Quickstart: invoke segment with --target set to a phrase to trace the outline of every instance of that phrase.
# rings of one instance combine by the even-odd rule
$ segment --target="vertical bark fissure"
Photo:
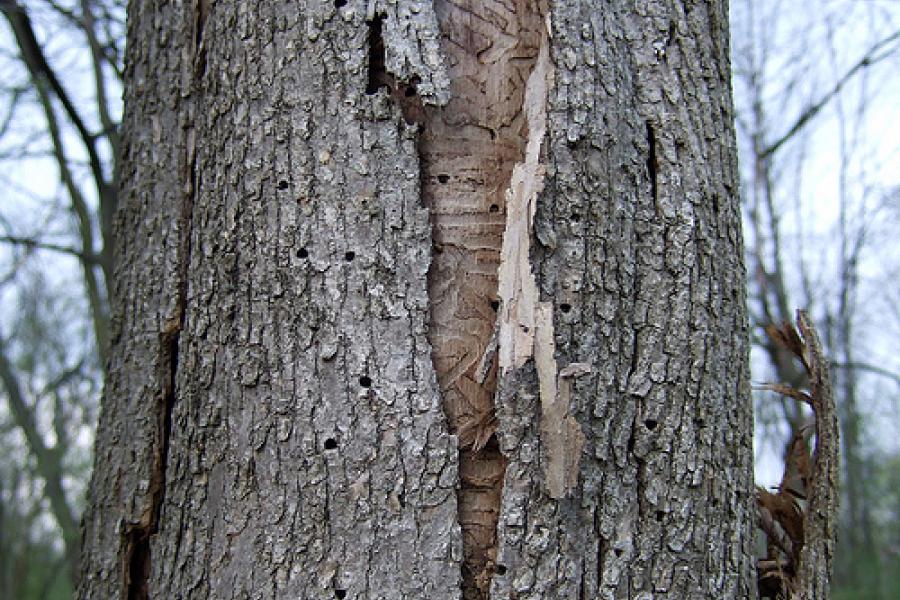
[[[172,427],[172,415],[177,396],[177,382],[180,340],[185,321],[191,251],[192,217],[198,181],[196,133],[193,105],[188,102],[185,107],[184,156],[182,177],[183,185],[177,227],[178,233],[174,293],[175,297],[167,319],[163,324],[159,336],[157,367],[159,392],[156,410],[157,418],[154,461],[148,487],[149,506],[138,523],[128,525],[125,530],[124,572],[126,596],[130,600],[144,600],[150,597],[149,582],[152,561],[151,538],[159,532],[161,513],[166,491],[166,472]],[[200,0],[193,5],[193,76],[188,84],[191,88],[205,71],[205,55],[202,42],[202,32],[209,10],[207,0]]]
[[[646,124],[647,133],[648,151],[647,164],[648,176],[651,186],[651,197],[655,203],[658,198],[658,190],[657,173],[658,165],[655,133],[652,124],[648,121]]]
[[[370,95],[374,94],[380,89],[386,87],[391,87],[388,74],[385,67],[385,50],[382,32],[382,24],[384,16],[380,14],[376,14],[368,23],[368,47],[369,51],[368,66],[368,79],[366,89],[366,93]]]
[[[148,579],[150,575],[151,557],[150,538],[158,532],[161,509],[165,496],[166,471],[172,422],[172,413],[177,394],[177,375],[180,335],[183,328],[187,295],[187,280],[191,246],[191,217],[193,206],[196,171],[196,154],[193,141],[188,141],[187,180],[179,220],[179,240],[178,277],[175,302],[172,314],[164,325],[159,335],[159,398],[157,413],[156,453],[148,493],[150,500],[149,509],[139,523],[126,528],[126,586],[128,600],[149,599]],[[188,133],[189,140],[194,137],[191,129]]]

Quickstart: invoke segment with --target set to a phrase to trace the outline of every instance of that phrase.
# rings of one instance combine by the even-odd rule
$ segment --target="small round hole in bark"
[[[499,310],[500,305],[500,301],[498,300],[494,300],[490,302],[491,309],[495,312]]]
[[[578,213],[574,213],[570,216],[570,220],[574,223],[578,223],[579,222],[581,217]]]
[[[309,254],[307,249],[305,248],[301,248],[299,249],[298,249],[296,254],[299,258],[303,259],[307,258]]]
[[[347,4],[347,0],[334,0],[334,4],[335,8],[340,8],[346,5]],[[343,596],[338,596],[341,597]]]
[[[278,182],[277,187],[280,190],[284,190],[288,189],[289,185],[289,184],[286,180],[282,180]]]
[[[412,97],[416,95],[416,90],[415,86],[411,85],[406,87],[404,94],[407,97]]]
[[[623,555],[623,550],[619,548],[615,548],[614,551],[614,555],[615,553],[616,557],[621,557],[622,553]]]
[[[656,511],[655,516],[657,522],[661,522],[663,520],[664,516],[664,512],[660,510]]]
[[[653,430],[657,427],[658,423],[656,420],[652,419],[648,419],[644,421],[644,423],[648,430]]]
[[[505,575],[507,572],[507,568],[505,565],[499,564],[496,567],[496,573],[499,575]]]
[[[340,600],[346,598],[347,592],[346,590],[340,589],[336,589],[335,592],[335,597]]]
[[[499,212],[499,206],[496,204],[491,204],[489,208],[489,212],[491,213],[495,213]]]
[[[324,442],[324,448],[327,450],[332,450],[337,449],[338,443],[337,445],[337,441],[333,438],[327,438]]]
[[[449,182],[449,175],[445,174],[439,174],[437,178],[440,184],[445,184]]]
[[[347,251],[344,257],[346,262],[350,262],[354,260],[355,256],[355,252],[351,251]]]
[[[570,312],[572,307],[571,304],[567,303],[562,303],[561,302],[560,307],[561,312],[565,313],[569,313]]]
[[[372,382],[371,378],[365,375],[364,375],[359,378],[359,383],[361,387],[366,388],[370,388],[372,384]]]

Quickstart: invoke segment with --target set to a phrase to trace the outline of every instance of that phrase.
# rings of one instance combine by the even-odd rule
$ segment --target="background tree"
[[[779,2],[738,2],[734,4],[735,78],[741,148],[751,284],[750,307],[760,355],[756,378],[803,384],[803,374],[788,354],[760,334],[765,324],[790,320],[794,304],[806,306],[824,328],[824,343],[831,359],[842,430],[843,468],[842,479],[843,517],[837,557],[837,581],[858,593],[882,571],[877,566],[879,551],[874,536],[874,508],[880,504],[871,485],[877,446],[890,447],[889,435],[869,419],[883,410],[896,414],[898,364],[891,358],[897,337],[890,335],[892,316],[883,303],[885,292],[896,287],[887,273],[896,268],[896,245],[884,235],[896,227],[896,192],[892,162],[897,147],[878,133],[893,102],[900,35],[896,8],[884,3],[828,2],[815,11]],[[776,414],[772,398],[760,396],[755,409],[763,430],[787,451],[786,443],[808,423],[809,415],[790,399],[782,399]],[[773,374],[763,377],[765,361]]]
[[[3,574],[1,596],[12,598],[68,597],[71,593],[71,578],[79,562],[80,531],[78,525],[90,459],[89,455],[108,340],[106,281],[111,268],[109,230],[116,199],[115,160],[118,151],[117,112],[124,10],[115,2],[28,2],[28,7],[6,0],[0,2],[5,24],[0,51],[2,114],[0,118],[0,157],[4,196],[0,209],[0,295],[4,309],[0,315],[0,443],[5,448],[0,497],[4,536],[0,543]]]
[[[749,596],[751,587],[751,420],[746,373],[746,319],[725,6],[720,2],[634,4],[497,5],[365,3],[235,3],[131,4],[113,322],[112,350],[87,517],[82,597],[251,595],[305,597],[629,597],[637,593],[720,598]]]

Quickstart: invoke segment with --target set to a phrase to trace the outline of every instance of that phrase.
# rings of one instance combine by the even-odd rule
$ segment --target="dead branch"
[[[791,440],[781,483],[775,493],[760,488],[757,492],[758,521],[767,541],[768,555],[757,564],[758,589],[761,597],[806,600],[828,600],[836,529],[839,446],[838,423],[826,359],[817,333],[805,311],[797,310],[797,328],[786,322],[781,327],[769,326],[766,330],[773,342],[790,351],[802,364],[809,377],[809,390],[804,392],[783,384],[769,384],[763,387],[811,406],[814,414],[815,447],[810,456],[807,431],[799,430]],[[802,506],[799,500],[805,500],[806,507]]]

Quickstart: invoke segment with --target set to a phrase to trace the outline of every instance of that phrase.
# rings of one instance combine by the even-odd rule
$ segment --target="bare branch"
[[[36,89],[47,120],[48,132],[53,144],[54,153],[61,177],[70,198],[72,210],[78,221],[78,230],[85,255],[93,255],[93,245],[94,241],[93,226],[87,202],[75,181],[63,145],[63,140],[53,107],[42,82],[37,79]],[[92,318],[92,323],[102,365],[105,365],[109,343],[109,317],[105,298],[95,271],[95,265],[86,261],[81,261],[82,270]],[[104,253],[100,265],[107,281],[111,280],[109,255]]]
[[[884,59],[897,49],[895,48],[884,51],[885,47],[900,39],[900,29],[875,44],[837,81],[830,91],[804,111],[790,129],[775,142],[767,146],[761,154],[761,158],[768,158],[778,150],[799,131],[827,105],[829,101],[837,95],[848,81],[860,71]]]
[[[73,256],[83,261],[97,265],[101,265],[101,259],[98,255],[86,253],[75,248],[41,241],[36,238],[4,235],[0,237],[0,242],[11,244],[29,249],[38,249],[51,251]]]
[[[872,373],[894,381],[895,383],[900,384],[900,374],[867,362],[853,361],[851,362],[836,362],[832,363],[832,367],[839,369],[855,369]]]
[[[25,9],[14,0],[0,0],[0,8],[9,22],[14,34],[23,61],[36,82],[45,82],[63,106],[68,117],[76,129],[88,154],[90,166],[102,206],[114,206],[116,191],[104,177],[102,164],[96,146],[97,135],[90,133],[80,115],[50,66],[36,37],[29,17]]]
[[[77,568],[79,550],[78,546],[80,537],[78,522],[72,507],[67,501],[62,483],[63,468],[59,454],[46,445],[38,430],[36,419],[25,399],[20,383],[13,370],[12,364],[7,356],[5,341],[0,334],[0,379],[5,389],[9,407],[14,420],[24,435],[37,464],[38,471],[45,483],[44,490],[54,516],[62,531],[67,556],[73,569]]]
[[[53,380],[46,385],[37,395],[39,397],[44,396],[56,390],[77,375],[81,374],[86,360],[83,358],[73,366],[65,370],[61,373]]]
[[[15,114],[19,99],[24,95],[25,89],[18,87],[8,89],[10,96],[9,108],[7,109],[7,113],[0,127],[0,137],[3,137],[7,132]]]

